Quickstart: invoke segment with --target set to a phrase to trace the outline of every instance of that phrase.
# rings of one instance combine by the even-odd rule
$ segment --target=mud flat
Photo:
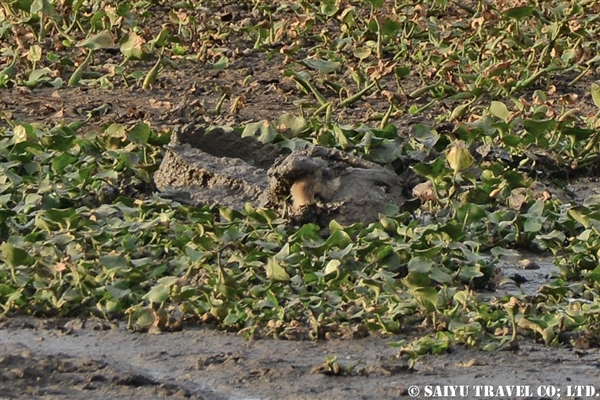
[[[101,320],[43,320],[27,317],[4,318],[0,325],[0,397],[12,399],[38,398],[49,399],[134,399],[186,398],[201,399],[386,399],[408,397],[416,385],[421,392],[416,398],[423,398],[426,392],[432,394],[449,389],[447,385],[460,386],[469,391],[465,398],[486,398],[477,395],[476,386],[480,386],[479,393],[494,393],[494,398],[515,398],[515,396],[498,396],[509,391],[505,386],[522,386],[521,390],[529,390],[533,399],[550,398],[540,386],[549,385],[564,393],[578,389],[576,385],[592,387],[598,393],[597,378],[600,371],[600,352],[596,349],[549,348],[523,340],[518,351],[487,352],[456,348],[447,354],[423,357],[410,369],[406,360],[397,357],[398,350],[388,344],[403,339],[399,336],[371,337],[356,340],[308,341],[291,341],[267,339],[249,341],[235,334],[217,331],[209,327],[185,327],[183,331],[157,335],[134,333]],[[335,356],[343,370],[337,375],[323,366],[327,359]]]

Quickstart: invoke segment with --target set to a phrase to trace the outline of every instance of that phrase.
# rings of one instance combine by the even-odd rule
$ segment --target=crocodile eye
[[[387,183],[380,181],[376,181],[375,184],[377,187],[381,188],[382,192],[387,194],[388,192],[389,194],[390,187]]]

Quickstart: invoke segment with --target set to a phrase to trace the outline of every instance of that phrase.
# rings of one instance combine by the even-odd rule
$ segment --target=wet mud
[[[398,349],[389,345],[407,337],[402,336],[372,336],[358,340],[294,341],[267,339],[249,341],[238,335],[217,331],[209,327],[188,326],[183,331],[155,335],[130,332],[115,324],[97,320],[43,320],[27,317],[15,317],[2,320],[0,327],[0,397],[12,399],[38,398],[45,399],[140,399],[184,398],[197,399],[382,399],[410,398],[411,385],[418,387],[422,393],[416,398],[424,398],[424,390],[433,390],[443,385],[466,386],[469,391],[464,398],[477,398],[474,386],[489,386],[489,391],[508,385],[529,387],[533,399],[548,398],[536,394],[541,385],[551,385],[565,393],[568,386],[595,386],[600,368],[600,354],[597,349],[553,348],[523,342],[518,350],[489,352],[457,348],[446,354],[424,356],[411,368],[407,360],[397,357]],[[323,365],[337,356],[338,371]],[[493,398],[515,398],[511,396],[496,396]]]
[[[198,206],[216,204],[241,210],[247,202],[256,207],[269,207],[299,223],[315,222],[325,226],[333,219],[342,224],[361,222],[369,223],[376,221],[389,205],[400,207],[406,202],[406,193],[410,193],[415,176],[409,175],[403,177],[381,166],[335,149],[314,146],[292,151],[269,144],[264,144],[250,137],[241,137],[237,132],[227,132],[220,128],[207,131],[199,127],[194,129],[189,126],[174,135],[159,169],[154,176],[157,187],[177,199]]]

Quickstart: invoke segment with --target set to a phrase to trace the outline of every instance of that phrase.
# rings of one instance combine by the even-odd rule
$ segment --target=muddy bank
[[[466,385],[472,389],[466,398],[483,398],[475,396],[474,385],[529,385],[532,399],[547,398],[536,394],[539,385],[552,385],[566,394],[567,386],[596,384],[600,366],[598,349],[582,350],[544,347],[523,339],[517,352],[499,351],[491,353],[456,348],[447,354],[423,357],[410,369],[406,360],[397,358],[398,350],[388,344],[402,340],[403,336],[371,337],[359,340],[305,341],[300,342],[268,339],[248,341],[238,335],[217,331],[209,327],[186,327],[183,331],[156,335],[133,333],[97,320],[48,321],[24,317],[4,320],[0,325],[0,392],[3,398],[129,399],[134,398],[155,399],[168,398],[219,399],[386,399],[409,397],[410,387],[415,385],[421,390],[420,399],[426,386],[445,385]],[[337,357],[341,370],[337,376],[322,366],[328,358]]]

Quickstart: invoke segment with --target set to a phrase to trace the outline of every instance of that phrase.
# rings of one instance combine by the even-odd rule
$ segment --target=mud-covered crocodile
[[[401,206],[406,202],[406,181],[394,172],[376,164],[335,149],[315,146],[293,151],[262,143],[251,137],[242,137],[235,131],[230,132],[217,128],[208,131],[194,126],[187,126],[174,133],[162,163],[154,178],[157,186],[162,190],[177,194],[176,198],[195,205],[216,204],[240,210],[247,202],[256,207],[269,207],[299,222],[316,222],[323,226],[333,219],[343,224],[377,221],[387,204]]]

